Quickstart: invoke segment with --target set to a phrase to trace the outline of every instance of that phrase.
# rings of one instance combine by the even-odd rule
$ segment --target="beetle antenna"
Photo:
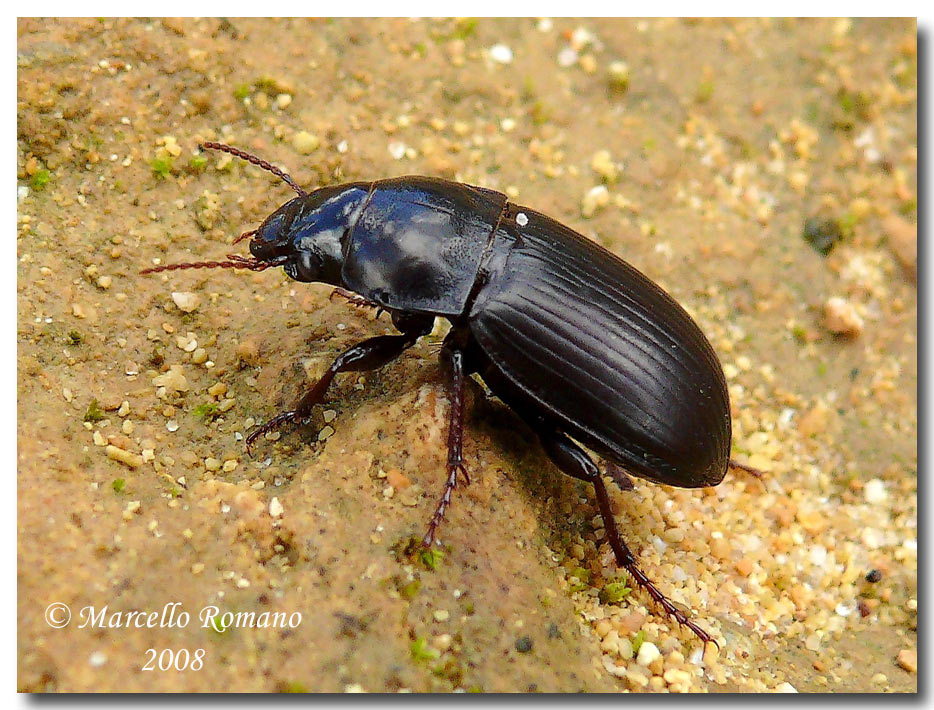
[[[301,197],[307,194],[288,174],[264,160],[256,156],[231,146],[221,143],[208,141],[198,145],[201,150],[209,149],[224,152],[233,155],[259,167],[277,176],[285,182]]]
[[[282,265],[288,261],[288,256],[277,257],[273,259],[264,261],[236,254],[229,254],[226,261],[187,262],[161,265],[142,270],[139,274],[147,274],[175,270],[207,268],[222,268],[245,269],[256,272]]]

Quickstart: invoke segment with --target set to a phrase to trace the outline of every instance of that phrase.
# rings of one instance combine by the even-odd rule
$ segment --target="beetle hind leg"
[[[636,584],[645,590],[656,604],[680,625],[686,626],[705,643],[710,642],[718,645],[711,635],[690,619],[668,599],[640,569],[634,556],[619,533],[611,508],[608,493],[598,468],[588,454],[578,445],[561,432],[538,429],[540,441],[549,457],[563,472],[575,478],[592,483],[594,487],[607,538],[614,553],[618,565],[625,568]]]

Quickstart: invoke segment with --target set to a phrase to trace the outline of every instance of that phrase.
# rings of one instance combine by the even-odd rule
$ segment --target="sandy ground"
[[[913,21],[337,21],[20,20],[18,47],[18,686],[27,691],[914,691],[917,642],[916,29]],[[735,456],[766,471],[762,481],[734,471],[713,490],[678,490],[638,481],[633,492],[612,491],[619,525],[647,573],[721,642],[719,655],[654,611],[638,589],[614,604],[606,596],[617,579],[589,488],[557,473],[513,414],[472,386],[466,455],[473,482],[458,493],[441,533],[444,556],[425,560],[409,548],[424,529],[442,484],[447,403],[439,380],[436,333],[386,370],[341,379],[313,423],[245,454],[242,436],[289,405],[343,347],[392,328],[390,322],[276,272],[199,271],[140,276],[139,269],[168,261],[223,258],[237,234],[253,227],[290,196],[287,186],[257,169],[196,148],[205,139],[224,140],[285,167],[305,187],[413,173],[437,175],[495,188],[599,241],[658,281],[693,313],[721,356],[732,394]]]

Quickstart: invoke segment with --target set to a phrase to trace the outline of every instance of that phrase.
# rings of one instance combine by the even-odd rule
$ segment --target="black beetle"
[[[392,361],[432,329],[435,317],[446,317],[452,325],[440,352],[451,400],[446,484],[422,544],[430,546],[460,477],[469,482],[462,455],[465,378],[474,373],[535,432],[548,456],[564,473],[592,484],[614,557],[663,610],[706,642],[714,639],[671,603],[641,571],[617,528],[601,473],[581,444],[633,474],[657,483],[687,488],[718,485],[730,465],[731,423],[728,391],[720,363],[710,343],[686,311],[655,283],[613,254],[565,226],[537,212],[511,203],[500,192],[435,178],[411,176],[325,187],[306,194],[285,172],[252,155],[220,143],[208,142],[200,147],[230,153],[277,175],[299,194],[235,241],[250,237],[251,258],[231,254],[226,261],[182,263],[146,269],[144,273],[175,269],[220,267],[260,270],[280,265],[293,280],[331,284],[358,303],[387,310],[400,334],[375,336],[345,350],[293,410],[281,413],[248,435],[248,448],[263,434],[282,425],[306,421],[338,372],[374,370]],[[626,476],[612,465],[611,474],[626,488]]]

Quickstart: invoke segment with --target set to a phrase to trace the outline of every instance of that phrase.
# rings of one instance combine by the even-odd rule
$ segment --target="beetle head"
[[[288,275],[294,279],[307,282],[321,282],[341,286],[342,243],[359,216],[369,191],[369,183],[353,183],[322,188],[308,194],[284,171],[249,153],[221,143],[205,142],[199,147],[228,153],[247,161],[277,176],[289,185],[298,195],[275,211],[256,229],[242,234],[233,243],[252,237],[249,247],[252,257],[230,254],[222,261],[187,262],[162,265],[142,270],[141,274],[172,270],[208,268],[228,268],[258,271],[282,265]]]
[[[282,264],[287,274],[295,280],[306,282],[321,282],[341,286],[340,276],[343,263],[342,247],[344,239],[356,221],[368,193],[368,185],[364,183],[353,183],[338,186],[326,187],[290,200],[268,217],[256,231],[250,244],[250,252],[259,261],[273,261]]]

